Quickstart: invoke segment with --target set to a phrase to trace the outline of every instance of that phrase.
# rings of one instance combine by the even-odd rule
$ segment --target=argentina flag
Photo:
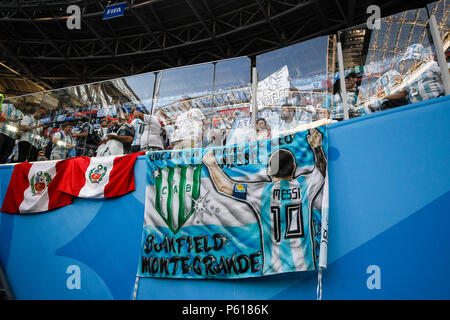
[[[138,277],[205,278],[221,279],[253,277],[287,272],[313,270],[326,266],[326,237],[328,213],[326,174],[327,170],[327,130],[323,127],[243,144],[211,148],[148,152],[147,157],[147,176],[145,213]]]

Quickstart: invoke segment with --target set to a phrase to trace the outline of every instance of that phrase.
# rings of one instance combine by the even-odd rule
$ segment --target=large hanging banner
[[[313,270],[326,266],[328,215],[327,151],[328,144],[326,126],[241,145],[212,148],[151,152],[147,154],[147,178],[145,212],[141,251],[138,272],[138,277],[207,278],[238,278],[260,276],[285,272]]]

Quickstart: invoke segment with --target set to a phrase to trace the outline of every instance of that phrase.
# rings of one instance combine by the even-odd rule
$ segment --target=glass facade
[[[258,72],[258,78],[257,105],[258,109],[257,122],[257,138],[264,138],[266,130],[260,128],[264,122],[271,135],[279,135],[287,132],[305,129],[318,120],[324,118],[328,118],[327,114],[321,111],[322,105],[326,97],[330,84],[329,77],[327,73],[328,37],[320,37],[261,55],[256,57],[256,64]]]
[[[381,19],[380,29],[372,29],[362,25],[343,30],[334,35],[320,37],[256,56],[252,59],[244,57],[164,70],[122,78],[4,99],[0,118],[0,163],[65,159],[76,156],[105,156],[152,150],[194,148],[229,145],[257,139],[265,139],[286,133],[344,120],[344,108],[347,107],[349,118],[358,117],[408,104],[435,98],[445,94],[441,71],[429,30],[429,14],[434,14],[447,58],[449,54],[450,39],[449,26],[450,1],[443,0],[429,4],[426,8],[406,11]],[[338,41],[342,45],[344,82],[340,78],[337,49]],[[257,77],[252,80],[252,65],[256,66]],[[257,120],[252,125],[252,115]],[[345,83],[345,92],[340,86]]]
[[[347,102],[350,118],[361,116],[371,113],[434,98],[443,94],[442,80],[440,76],[439,67],[436,62],[433,48],[427,31],[428,19],[427,10],[423,9],[407,11],[381,19],[380,29],[370,29],[365,25],[356,26],[338,33],[338,38],[345,47],[343,51]],[[335,101],[341,101],[343,94],[335,91]],[[335,107],[340,107],[338,102]]]

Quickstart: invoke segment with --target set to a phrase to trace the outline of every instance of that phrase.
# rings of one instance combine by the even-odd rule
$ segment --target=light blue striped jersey
[[[342,97],[340,92],[333,95],[328,95],[323,104],[322,107],[327,109],[330,113],[332,119],[342,119],[344,116],[344,105]],[[354,111],[358,101],[358,97],[355,92],[347,91],[347,104],[349,111]]]
[[[316,261],[319,252],[314,243],[315,230],[320,224],[320,217],[313,217],[312,209],[314,200],[323,186],[324,178],[318,170],[314,169],[310,174],[300,176],[296,179],[273,182],[235,183],[233,190],[233,197],[243,200],[250,204],[260,218],[260,224],[264,257],[264,275],[283,272],[312,270],[316,269]]]
[[[14,123],[15,122],[4,121],[6,122],[0,122],[0,133],[4,134],[14,139],[16,138],[19,131],[18,126],[18,122]],[[10,104],[4,104],[1,111],[5,114],[6,118],[11,119],[19,119],[23,118],[23,113],[17,109],[15,108]],[[15,128],[16,130],[13,129]]]
[[[71,150],[64,145],[61,145],[55,144],[53,141],[53,150],[52,148],[50,159],[53,160],[57,160],[64,159],[68,158],[68,153]],[[55,133],[52,139],[56,138],[66,144],[73,145],[75,144],[74,139],[69,135],[64,134],[61,130]]]
[[[440,70],[438,65],[434,61],[428,69],[421,73],[417,79],[412,83],[406,87],[408,103],[414,103],[432,99],[438,97],[444,93],[443,84]]]
[[[147,125],[145,122],[138,118],[136,118],[131,122],[131,126],[133,126],[135,132],[133,140],[131,145],[134,146],[140,146],[141,142],[141,138],[145,128]]]
[[[33,146],[39,149],[41,138],[40,136],[41,128],[37,128],[35,129],[24,131],[22,131],[20,140],[18,141],[24,141],[28,142]],[[30,115],[25,115],[19,124],[32,127],[39,125],[41,123],[39,119],[35,119],[34,114]]]

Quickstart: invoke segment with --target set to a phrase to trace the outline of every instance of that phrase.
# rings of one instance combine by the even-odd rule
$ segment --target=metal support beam
[[[435,50],[437,55],[438,63],[440,67],[445,93],[446,95],[450,95],[450,76],[444,50],[443,49],[443,43],[440,36],[439,31],[436,20],[435,15],[431,15],[429,19],[429,24]]]
[[[214,35],[208,26],[207,26],[205,21],[204,20],[201,16],[194,4],[193,4],[191,0],[185,0],[186,2],[193,12],[202,25],[203,27],[211,38],[211,39],[219,49],[222,55],[225,57],[226,55],[225,51],[221,45],[217,40],[215,37],[215,33]]]
[[[347,101],[347,95],[345,81],[344,63],[343,62],[342,47],[341,42],[337,42],[337,51],[339,68],[340,78],[340,82],[341,96],[343,104],[343,112],[344,120],[348,120],[349,118],[348,106]]]
[[[25,78],[28,77],[33,80],[36,84],[40,83],[45,85],[43,86],[47,86],[47,89],[52,88],[51,86],[38,78],[24,63],[17,58],[15,56],[7,46],[5,46],[0,40],[0,47],[5,53],[6,51],[6,56],[13,61],[16,65],[18,67],[27,74]]]
[[[207,0],[202,0],[203,3],[209,15],[213,20],[215,29],[218,29],[220,33],[221,29],[217,23],[218,19],[209,5]],[[228,41],[225,38],[221,41],[223,41],[227,48],[228,52],[227,52],[229,56],[232,56],[233,49],[232,48]]]
[[[265,19],[265,20],[269,25],[273,32],[277,38],[280,44],[284,43],[283,42],[283,40],[278,30],[278,29],[270,19],[268,14],[266,11],[264,6],[261,2],[261,0],[256,0],[257,4]]]
[[[160,48],[162,54],[164,52],[164,48],[163,45],[148,25],[142,18],[139,14],[140,13],[136,12],[132,7],[131,11],[132,13],[136,18],[140,25],[144,27],[144,28],[151,37],[156,43],[159,48]],[[171,57],[168,55],[166,56],[172,66],[175,66],[175,64]]]
[[[67,57],[59,48],[50,38],[39,26],[24,10],[21,10],[23,13],[30,21],[35,28],[47,41],[56,51],[64,60],[70,68],[75,74],[81,78],[82,74],[81,73],[67,58]]]
[[[83,22],[97,39],[99,41],[100,41],[103,46],[103,47],[107,49],[113,58],[115,55],[115,53],[111,48],[106,42],[95,29],[95,28],[91,26],[90,22],[87,21],[87,19],[82,19]]]
[[[348,28],[351,27],[350,23],[345,12],[342,7],[339,1],[340,0],[335,0],[335,2],[345,22]]]
[[[258,77],[256,63],[256,57],[252,57],[251,80],[252,91],[251,102],[251,133],[250,141],[255,141],[256,139],[256,118],[258,111],[257,99],[258,81]]]

